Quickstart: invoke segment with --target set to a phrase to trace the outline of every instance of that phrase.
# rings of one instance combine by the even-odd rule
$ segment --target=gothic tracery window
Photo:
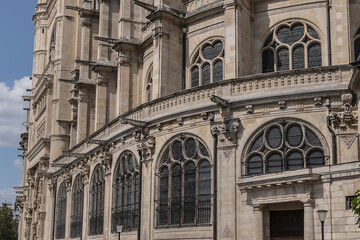
[[[317,67],[322,66],[321,44],[319,36],[314,29],[307,24],[294,21],[296,22],[287,22],[277,25],[266,40],[263,47],[262,54],[262,69],[263,73],[305,68],[310,67]]]
[[[360,28],[359,28],[356,33],[355,35],[354,46],[354,51],[355,61],[359,58],[360,52]]]
[[[321,166],[325,165],[325,161],[326,157],[324,151],[324,147],[317,134],[307,126],[296,121],[281,119],[261,129],[255,136],[247,150],[245,159],[246,175],[254,175],[268,173],[273,173],[291,170]]]
[[[135,229],[138,227],[139,213],[139,198],[140,190],[139,165],[133,153],[129,151],[125,151],[120,155],[119,159],[115,168],[113,184],[112,218],[112,231],[116,232],[116,225],[122,225],[124,231],[130,231]]]
[[[90,216],[89,222],[90,226],[89,227],[89,234],[94,235],[103,234],[104,208],[104,202],[105,186],[104,171],[102,165],[98,165],[94,168],[90,189],[90,207],[89,218]]]
[[[56,203],[56,227],[55,225],[56,233],[56,237],[57,239],[61,239],[65,238],[65,234],[66,216],[66,211],[67,193],[67,189],[65,183],[63,182],[60,186],[58,192]]]
[[[82,236],[83,209],[84,193],[84,186],[81,175],[78,175],[75,180],[73,185],[72,196],[72,204],[71,223],[70,234],[71,238],[77,238]]]
[[[212,198],[211,187],[211,171],[210,156],[208,151],[204,144],[196,137],[181,135],[168,143],[166,149],[162,155],[161,160],[161,165],[157,175],[159,179],[159,188],[157,204],[157,227],[188,226],[202,225],[210,224],[211,216],[211,202]]]
[[[196,51],[194,56],[191,62],[190,73],[191,83],[191,87],[195,87],[223,80],[223,74],[224,68],[223,70],[224,60],[224,44],[223,40],[217,39],[210,39],[202,44]]]

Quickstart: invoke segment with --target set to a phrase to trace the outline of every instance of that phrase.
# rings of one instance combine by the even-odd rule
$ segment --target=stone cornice
[[[183,90],[151,101],[143,104],[125,113],[106,124],[88,137],[69,150],[69,152],[88,153],[97,147],[91,148],[86,145],[87,139],[105,140],[110,144],[120,140],[121,137],[127,136],[138,129],[125,124],[121,124],[119,119],[124,118],[147,121],[151,127],[170,119],[175,119],[181,116],[192,115],[200,115],[204,112],[214,112],[218,111],[218,107],[210,101],[210,95],[217,95],[227,100],[231,106],[238,109],[243,108],[251,102],[253,104],[261,104],[268,103],[270,97],[274,103],[285,99],[294,102],[304,99],[314,99],[314,96],[333,96],[338,97],[346,90],[349,82],[351,66],[347,65],[340,66],[334,66],[299,70],[246,76],[240,78],[224,80],[216,83],[209,84],[205,86]],[[282,110],[278,108],[273,110],[275,114],[288,114],[297,110],[295,106]],[[299,75],[296,86],[288,85],[281,86],[281,81],[286,81],[289,77],[296,78]],[[312,81],[305,81],[302,85],[300,76],[311,77]],[[327,84],[325,88],[321,79],[313,80],[325,75]],[[266,83],[263,90],[262,85],[263,79]],[[271,83],[271,87],[267,89],[269,80]],[[326,108],[318,108],[325,113]],[[61,156],[55,160],[61,162]],[[268,92],[269,96],[264,95],[264,92]],[[237,116],[243,116],[239,112]],[[245,83],[246,89],[242,88]],[[243,114],[247,114],[246,109]],[[313,109],[314,105],[309,107]]]

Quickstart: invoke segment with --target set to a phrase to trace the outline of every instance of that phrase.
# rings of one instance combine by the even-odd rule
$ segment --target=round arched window
[[[271,33],[265,41],[262,52],[262,70],[264,73],[288,70],[322,66],[322,61],[321,44],[320,39],[316,31],[312,27],[305,23],[296,21],[292,22],[284,22],[274,27]]]
[[[308,127],[298,122],[282,120],[273,123],[260,130],[255,136],[248,149],[246,156],[246,175],[254,175],[268,173],[272,173],[290,170],[320,166],[325,165],[325,156],[323,146],[318,136]]]
[[[210,224],[211,220],[211,201],[212,197],[211,190],[211,164],[209,152],[205,146],[197,137],[193,136],[180,135],[168,142],[162,155],[161,162],[157,175],[159,179],[159,190],[157,204],[157,227],[174,227]]]
[[[223,76],[224,50],[224,43],[222,39],[210,39],[201,44],[196,51],[192,60],[190,69],[191,87],[195,87],[223,80]]]

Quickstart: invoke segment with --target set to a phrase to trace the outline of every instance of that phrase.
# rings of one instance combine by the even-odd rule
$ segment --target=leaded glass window
[[[139,201],[140,187],[139,172],[137,160],[134,154],[130,151],[124,151],[120,156],[116,165],[114,174],[113,185],[112,215],[112,232],[116,232],[116,225],[123,225],[123,231],[130,231],[134,230],[138,227],[139,209]]]
[[[67,193],[67,189],[65,184],[63,181],[60,186],[58,192],[56,203],[56,224],[55,229],[56,237],[57,239],[61,239],[65,238],[65,233],[66,217],[66,213]]]
[[[280,119],[262,128],[255,136],[247,148],[247,150],[245,161],[246,170],[245,168],[246,175],[255,175],[267,173],[273,173],[291,170],[321,166],[325,165],[327,157],[325,155],[323,144],[320,139],[319,134],[315,134],[314,130],[304,124],[292,120]]]
[[[73,185],[72,194],[72,205],[71,203],[72,210],[71,217],[70,234],[71,238],[78,238],[82,236],[82,232],[83,212],[84,190],[84,186],[81,175],[78,175],[75,180]]]
[[[359,28],[356,33],[354,39],[355,39],[354,42],[354,51],[355,61],[358,60],[360,53],[360,28]]]
[[[211,172],[210,155],[204,144],[197,137],[180,135],[168,143],[161,157],[162,161],[157,174],[159,181],[159,193],[156,201],[157,219],[157,226],[159,227],[207,225],[211,222],[211,203],[212,199],[211,186]]]
[[[94,168],[90,189],[90,201],[89,224],[89,235],[98,235],[103,233],[104,211],[104,204],[105,184],[104,171],[102,166],[99,164]]]
[[[223,67],[224,59],[224,44],[223,40],[219,39],[210,39],[201,44],[196,51],[191,61],[190,74],[190,83],[191,87],[195,87],[223,80],[224,71]]]
[[[263,73],[270,72],[305,68],[310,67],[317,67],[322,66],[322,61],[321,44],[319,36],[314,29],[307,24],[299,22],[286,22],[278,25],[274,28],[264,44],[262,54],[262,69]]]

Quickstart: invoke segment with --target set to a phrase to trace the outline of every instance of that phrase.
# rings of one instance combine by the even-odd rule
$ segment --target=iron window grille
[[[171,140],[162,156],[161,165],[157,174],[159,189],[157,196],[157,200],[155,201],[157,214],[157,227],[161,228],[168,227],[197,226],[206,225],[210,225],[211,221],[212,196],[211,187],[211,178],[212,167],[209,153],[206,147],[198,138],[190,136],[182,136]]]
[[[274,122],[263,128],[256,134],[246,151],[245,161],[243,163],[246,175],[256,175],[270,173],[274,173],[305,168],[311,168],[325,165],[329,158],[328,156],[325,156],[323,144],[317,134],[307,126],[299,122],[282,119],[280,121]]]
[[[112,213],[112,232],[116,233],[116,225],[123,225],[123,231],[129,231],[137,229],[138,225],[139,215],[139,203],[140,185],[139,170],[139,165],[135,156],[132,152],[128,151],[124,151],[120,156],[116,166],[115,171],[113,183],[113,190]]]
[[[78,238],[82,236],[82,232],[83,212],[84,190],[84,186],[81,175],[78,175],[75,180],[73,185],[72,196],[72,211],[71,216],[70,233],[70,237],[73,238]]]
[[[358,196],[353,195],[355,196],[346,196],[345,199],[346,207],[345,205],[346,210],[351,210],[352,208],[352,203],[356,198]]]
[[[262,54],[262,73],[305,68],[322,66],[322,55],[320,38],[314,29],[307,24],[297,21],[292,22],[287,22],[279,24],[273,29],[263,45]]]
[[[105,185],[104,172],[103,168],[100,164],[95,167],[91,183],[90,198],[91,198],[90,202],[89,223],[89,235],[98,235],[103,233],[104,211],[104,203]]]
[[[360,51],[360,28],[359,28],[356,33],[354,39],[354,51],[355,61],[359,59]]]
[[[195,52],[194,56],[191,61],[190,74],[190,87],[196,87],[223,80],[224,72],[224,41],[221,39],[209,39],[200,45]]]
[[[67,193],[67,189],[65,183],[63,182],[60,186],[58,192],[58,194],[56,206],[57,211],[56,212],[56,225],[55,227],[56,231],[56,235],[55,235],[57,239],[61,239],[65,238],[65,231],[66,217],[66,213]]]

